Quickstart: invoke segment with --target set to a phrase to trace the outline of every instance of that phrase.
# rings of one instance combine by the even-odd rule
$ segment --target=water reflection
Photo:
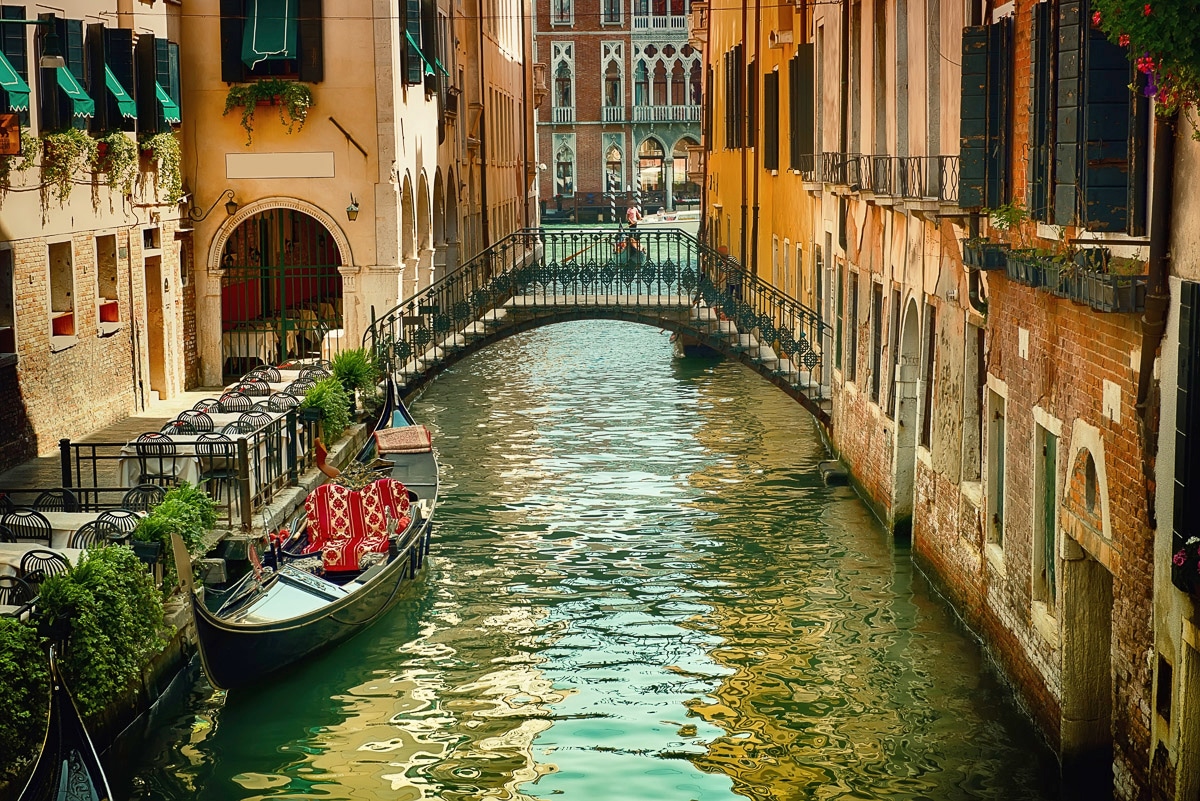
[[[849,491],[823,488],[814,471],[822,454],[810,419],[795,403],[736,365],[718,361],[673,361],[665,334],[615,322],[558,325],[500,343],[441,376],[415,409],[438,442],[446,490],[435,533],[433,572],[408,606],[285,682],[227,698],[198,686],[189,714],[167,734],[185,743],[154,754],[142,773],[146,798],[200,798],[599,799],[1049,798],[1039,788],[1052,764],[955,621]]]

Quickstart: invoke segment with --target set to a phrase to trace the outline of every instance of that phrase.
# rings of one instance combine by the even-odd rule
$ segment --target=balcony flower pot
[[[1059,297],[1068,298],[1072,297],[1072,286],[1075,269],[1074,265],[1067,265],[1059,261],[1051,259],[1043,262],[1042,266],[1043,272],[1043,288]]]
[[[1085,271],[1081,271],[1073,277],[1071,289],[1071,299],[1102,312],[1139,313],[1144,310],[1147,277],[1140,275],[1122,275]]]
[[[1043,285],[1045,279],[1042,262],[1033,251],[1021,250],[1013,250],[1006,253],[1005,271],[1009,278],[1018,283],[1035,288]]]
[[[1009,249],[1008,244],[996,242],[981,238],[963,240],[963,265],[971,268],[983,270],[997,270],[1006,268],[1006,254]]]

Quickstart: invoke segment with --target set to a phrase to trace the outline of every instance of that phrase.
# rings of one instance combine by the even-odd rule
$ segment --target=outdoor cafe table
[[[25,553],[32,550],[47,550],[46,546],[33,543],[0,543],[0,575],[18,576],[20,572],[20,563]],[[77,565],[84,550],[63,547],[50,549],[63,555],[71,565]]]
[[[69,546],[71,535],[86,523],[94,521],[104,513],[103,511],[79,512],[44,511],[40,513],[49,521],[52,530],[51,547],[57,549]]]
[[[147,466],[157,470],[161,464],[163,474],[173,476],[179,481],[195,485],[200,483],[201,468],[200,457],[196,455],[195,444],[201,435],[167,435],[175,446],[176,454],[161,456],[146,456]],[[122,448],[118,463],[119,479],[122,486],[136,486],[141,472],[141,463],[136,449],[137,441],[131,441]],[[242,413],[217,413],[211,415],[217,431],[226,424],[237,420]],[[264,462],[271,454],[266,437],[260,439],[258,446],[258,459]],[[289,434],[285,427],[280,436],[280,453],[288,440]],[[247,439],[250,435],[227,435],[233,445],[239,439]],[[269,413],[273,422],[284,415],[281,413]]]

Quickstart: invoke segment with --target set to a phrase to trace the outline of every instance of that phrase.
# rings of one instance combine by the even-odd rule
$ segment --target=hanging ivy
[[[162,201],[169,205],[177,204],[183,197],[182,162],[181,149],[178,139],[172,132],[168,131],[143,138],[140,143],[142,149],[149,152],[157,162],[156,187],[162,194]]]
[[[100,138],[98,143],[103,154],[98,157],[95,165],[96,171],[106,173],[108,185],[117,190],[123,195],[131,196],[138,173],[139,159],[137,144],[123,131],[113,131]]]
[[[43,154],[41,170],[43,183],[50,187],[61,206],[65,204],[71,193],[75,182],[74,177],[77,172],[85,168],[90,168],[96,161],[98,153],[98,142],[84,131],[72,127],[63,131],[45,134],[42,138]]]
[[[9,188],[12,175],[22,173],[34,166],[37,152],[41,141],[30,133],[30,129],[22,127],[20,131],[21,150],[19,154],[8,156],[0,156],[0,190],[5,190]]]
[[[305,84],[280,78],[230,86],[223,113],[227,116],[234,108],[241,107],[240,123],[247,134],[246,146],[251,145],[255,110],[259,103],[277,106],[280,120],[289,135],[303,126],[313,102],[313,96],[310,88]]]

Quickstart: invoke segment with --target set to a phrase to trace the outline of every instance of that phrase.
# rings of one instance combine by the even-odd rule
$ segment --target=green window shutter
[[[92,23],[87,26],[85,42],[86,72],[88,79],[84,85],[89,94],[95,100],[95,112],[90,129],[95,132],[103,132],[109,130],[111,123],[119,119],[119,114],[110,116],[110,94],[106,85],[106,61],[104,32],[105,26],[101,23]]]
[[[63,53],[67,67],[77,79],[82,86],[85,82],[85,73],[84,32],[82,20],[67,19],[63,21],[65,35],[63,47]]]
[[[788,141],[789,169],[798,169],[799,158],[800,154],[798,142],[799,125],[797,115],[799,108],[799,89],[797,73],[799,55],[798,53],[788,61],[788,92],[787,96],[788,104],[787,116],[788,122]]]
[[[989,68],[988,83],[988,123],[986,163],[987,167],[987,206],[994,208],[1008,202],[1010,196],[1009,177],[1011,130],[1012,79],[1013,63],[1012,59],[1013,21],[1012,16],[1001,19],[989,26],[988,59]]]
[[[241,52],[245,19],[245,0],[220,0],[220,14],[221,80],[227,83],[235,83],[243,80],[245,71],[241,58]]]
[[[1172,553],[1176,553],[1200,526],[1200,504],[1193,503],[1192,498],[1200,484],[1200,444],[1193,430],[1200,422],[1200,383],[1196,376],[1200,351],[1200,284],[1184,280],[1180,286],[1179,338],[1178,353],[1176,437],[1175,451],[1173,531]],[[1172,566],[1172,579],[1179,588],[1187,591],[1192,580],[1190,576],[1183,576],[1178,567]]]
[[[988,72],[988,31],[986,26],[969,26],[963,29],[962,38],[959,205],[964,208],[985,206],[987,178],[988,101],[987,94]]]
[[[1040,2],[1032,8],[1031,46],[1032,66],[1032,105],[1029,123],[1030,156],[1028,160],[1028,181],[1030,189],[1030,215],[1034,220],[1048,221],[1052,218],[1049,207],[1052,175],[1051,144],[1051,109],[1053,85],[1053,75],[1051,71],[1052,38],[1051,27],[1051,2]]]
[[[713,148],[713,112],[712,93],[714,85],[714,69],[710,63],[706,68],[706,80],[705,84],[706,90],[702,98],[703,102],[703,134],[706,151],[711,152]]]
[[[1053,208],[1055,225],[1072,225],[1076,223],[1079,200],[1078,184],[1081,164],[1080,150],[1083,42],[1084,27],[1082,19],[1083,8],[1080,0],[1060,0],[1058,7],[1058,20],[1055,145]]]
[[[778,161],[779,101],[779,72],[773,71],[763,77],[763,123],[762,127],[763,135],[763,165],[766,170],[778,170]]]
[[[406,69],[406,83],[411,84],[423,83],[424,61],[421,49],[421,15],[420,0],[404,0],[406,13],[405,18],[405,37],[408,43]]]
[[[298,9],[298,38],[299,56],[298,77],[302,82],[318,83],[324,80],[323,55],[323,13],[322,0],[299,0]]]
[[[174,42],[168,42],[168,63],[170,84],[168,91],[177,108],[181,102],[180,52],[179,45]]]
[[[137,127],[139,134],[152,135],[167,129],[162,117],[157,96],[157,50],[156,37],[150,34],[140,34],[137,39],[134,51],[134,59],[136,79]]]
[[[26,25],[8,25],[0,24],[0,50],[19,77],[28,85],[30,81],[26,43]],[[25,19],[25,6],[17,6],[5,5],[0,8],[0,19]],[[17,111],[22,125],[29,125],[30,118],[28,94],[23,104],[19,102],[15,105],[25,105],[26,109]],[[0,111],[14,111],[13,105],[5,93],[0,90]]]
[[[815,153],[815,65],[814,56],[816,47],[812,44],[798,44],[792,62],[795,66],[794,80],[797,87],[793,116],[795,131],[792,164],[793,169],[802,169],[801,156]]]
[[[1109,42],[1101,31],[1089,29],[1087,41],[1084,124],[1083,223],[1089,230],[1106,231],[1125,231],[1128,226],[1130,109],[1132,69],[1125,49]]]

